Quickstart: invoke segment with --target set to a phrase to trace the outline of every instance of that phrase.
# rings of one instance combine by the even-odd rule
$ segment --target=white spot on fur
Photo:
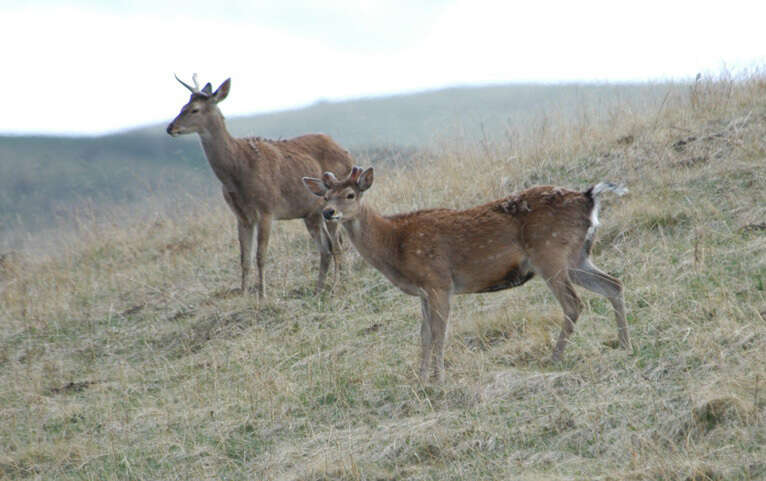
[[[594,196],[594,206],[591,212],[590,220],[591,224],[587,231],[586,235],[586,239],[590,240],[592,239],[596,229],[599,224],[598,216],[599,204],[598,198]]]

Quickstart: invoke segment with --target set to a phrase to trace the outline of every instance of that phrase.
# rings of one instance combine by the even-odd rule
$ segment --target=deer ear
[[[229,78],[224,81],[212,95],[213,98],[216,103],[220,102],[226,98],[229,92],[231,83],[231,79]],[[207,88],[207,85],[204,87]]]
[[[315,195],[321,197],[326,193],[327,189],[322,180],[314,178],[308,177],[303,177],[302,180],[303,183],[308,190]]]
[[[212,91],[212,87],[211,83],[208,82],[201,90],[201,92],[209,96],[210,96],[214,93]]]
[[[374,168],[370,167],[359,175],[357,182],[359,188],[361,192],[365,191],[371,187],[373,183],[374,177],[373,173],[373,169]]]

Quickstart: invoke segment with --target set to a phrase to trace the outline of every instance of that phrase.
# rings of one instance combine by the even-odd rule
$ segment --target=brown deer
[[[353,162],[349,154],[329,137],[321,134],[301,136],[293,139],[276,141],[259,138],[234,138],[228,132],[218,104],[228,96],[231,83],[227,78],[214,93],[209,82],[200,90],[195,73],[192,87],[175,77],[185,87],[191,91],[191,96],[178,115],[167,127],[167,133],[173,136],[195,133],[199,135],[203,149],[213,171],[222,184],[224,199],[237,218],[241,269],[241,287],[243,295],[248,292],[254,227],[257,227],[256,259],[259,297],[265,296],[264,264],[273,220],[281,220],[302,218],[311,236],[320,248],[320,261],[317,292],[323,287],[331,255],[334,261],[337,276],[341,260],[335,224],[325,225],[321,215],[321,204],[305,190],[299,180],[302,175],[318,175],[327,170],[349,173]]]
[[[324,199],[323,215],[327,220],[341,223],[358,252],[406,294],[421,297],[423,319],[421,330],[422,347],[420,369],[421,380],[427,381],[432,354],[435,359],[434,373],[440,382],[444,378],[443,352],[452,295],[498,291],[522,285],[536,274],[541,275],[563,308],[565,319],[553,355],[553,360],[559,360],[583,306],[573,287],[574,283],[608,298],[615,311],[620,343],[623,348],[630,349],[621,282],[593,265],[590,259],[591,246],[598,221],[599,195],[605,191],[614,191],[621,196],[627,189],[602,182],[582,193],[552,186],[537,186],[498,200],[466,210],[432,209],[388,216],[382,216],[362,201],[363,194],[373,184],[373,170],[354,167],[349,175],[340,182],[332,172],[326,172],[321,179],[304,177],[303,182],[310,191]]]

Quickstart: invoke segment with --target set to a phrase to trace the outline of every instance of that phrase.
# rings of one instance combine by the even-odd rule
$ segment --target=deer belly
[[[495,258],[493,262],[486,262],[474,265],[469,265],[470,269],[464,269],[457,284],[461,286],[457,292],[470,293],[492,292],[512,288],[522,285],[534,276],[534,270],[526,259],[516,260]]]
[[[534,277],[534,271],[522,269],[518,266],[509,270],[501,277],[490,281],[481,286],[476,292],[482,293],[499,291],[519,286],[525,283],[533,277]]]

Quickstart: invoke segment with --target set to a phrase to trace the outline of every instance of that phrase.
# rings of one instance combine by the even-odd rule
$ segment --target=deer
[[[360,255],[406,294],[420,297],[422,307],[420,381],[428,382],[431,362],[433,357],[433,373],[439,383],[444,381],[444,350],[452,295],[495,292],[523,285],[539,273],[563,308],[564,320],[553,354],[553,362],[559,362],[583,306],[573,283],[606,297],[614,309],[621,347],[630,351],[631,343],[626,322],[622,283],[597,268],[590,259],[595,230],[598,224],[599,198],[607,190],[622,195],[628,190],[610,183],[599,183],[582,192],[547,185],[533,187],[495,201],[464,210],[438,208],[384,216],[363,201],[364,194],[373,184],[374,172],[372,167],[364,170],[357,166],[341,181],[333,172],[325,172],[321,178],[306,177],[302,179],[306,189],[323,200],[322,214],[326,220],[341,224]]]
[[[324,223],[317,199],[305,190],[300,181],[301,176],[321,175],[324,171],[336,169],[344,174],[350,172],[353,162],[350,154],[328,136],[323,134],[309,134],[286,140],[271,140],[258,137],[235,138],[228,132],[224,117],[217,105],[229,95],[232,80],[228,77],[214,92],[209,82],[201,89],[195,73],[192,86],[175,77],[192,94],[178,115],[167,127],[167,133],[174,137],[186,134],[198,134],[203,150],[214,173],[221,183],[225,201],[236,217],[240,250],[241,290],[243,295],[249,292],[254,230],[257,230],[256,264],[257,268],[257,291],[260,299],[266,296],[264,266],[273,220],[302,219],[310,235],[319,248],[320,258],[317,293],[323,290],[331,256],[334,263],[336,279],[342,263],[337,226]]]

